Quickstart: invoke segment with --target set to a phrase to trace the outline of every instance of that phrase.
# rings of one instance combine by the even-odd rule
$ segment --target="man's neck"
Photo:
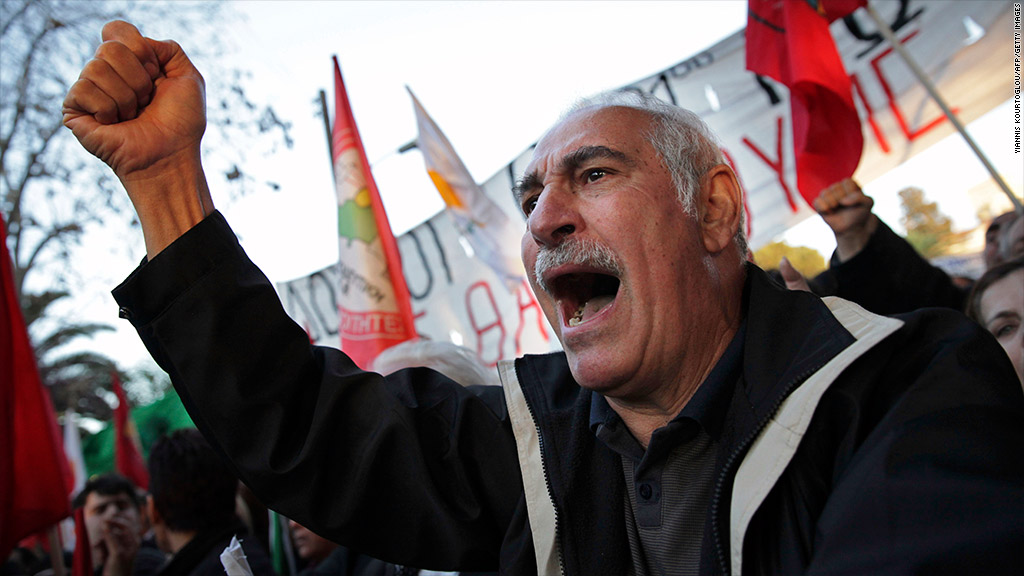
[[[700,359],[692,358],[674,374],[666,374],[663,380],[653,383],[646,387],[649,392],[629,398],[617,398],[607,397],[608,404],[619,416],[629,431],[646,450],[654,431],[666,425],[682,411],[714,369],[736,334],[739,326],[738,315],[734,324],[721,331],[718,340],[710,344]]]
[[[664,426],[679,414],[693,396],[703,378],[701,380],[684,387],[678,386],[673,397],[664,402],[633,402],[615,398],[607,398],[609,405],[619,416],[627,428],[640,444],[646,449],[655,430]]]
[[[699,366],[692,366],[676,375],[676,380],[667,380],[673,383],[666,386],[665,382],[654,385],[652,393],[639,399],[607,398],[609,405],[619,416],[627,428],[640,444],[646,449],[655,430],[664,426],[679,414],[694,396],[700,386],[711,372],[731,340],[736,330],[730,332],[712,356]]]

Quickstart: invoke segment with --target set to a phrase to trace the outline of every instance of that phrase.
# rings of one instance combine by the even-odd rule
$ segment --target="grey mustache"
[[[542,247],[538,252],[534,270],[536,280],[539,287],[546,292],[551,292],[549,285],[544,281],[545,273],[552,268],[569,264],[582,265],[608,271],[621,277],[621,266],[616,256],[609,248],[592,240],[580,239],[568,239],[553,247]]]

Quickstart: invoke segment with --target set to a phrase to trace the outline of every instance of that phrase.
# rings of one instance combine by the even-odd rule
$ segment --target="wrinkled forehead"
[[[533,156],[525,171],[528,174],[549,169],[551,164],[557,162],[566,155],[583,146],[606,146],[623,152],[630,155],[640,155],[645,151],[654,152],[647,137],[651,126],[652,118],[648,112],[627,107],[613,106],[598,108],[587,108],[569,113],[543,135],[534,150]]]

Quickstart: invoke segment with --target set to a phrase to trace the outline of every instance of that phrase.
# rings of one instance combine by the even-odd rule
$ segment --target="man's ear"
[[[705,248],[709,253],[716,254],[731,246],[740,224],[743,208],[742,192],[735,174],[727,165],[719,164],[709,170],[702,178],[698,201],[698,214],[702,238]]]

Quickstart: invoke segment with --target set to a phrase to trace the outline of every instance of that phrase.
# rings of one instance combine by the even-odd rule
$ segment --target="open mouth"
[[[560,276],[549,281],[551,293],[559,304],[561,308],[563,318],[567,319],[567,325],[571,327],[579,326],[594,318],[604,309],[614,301],[620,285],[619,279],[611,274],[596,272],[577,272]]]

